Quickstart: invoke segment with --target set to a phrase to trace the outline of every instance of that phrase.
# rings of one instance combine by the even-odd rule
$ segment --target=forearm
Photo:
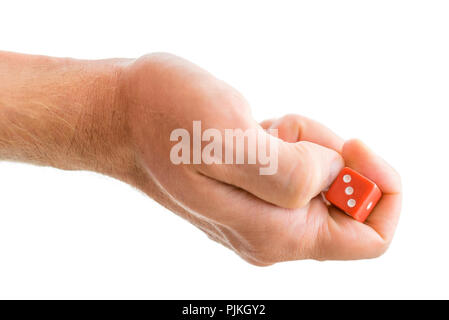
[[[113,175],[118,166],[118,161],[123,162],[126,146],[126,119],[119,96],[118,83],[123,60],[84,61],[65,58],[54,58],[39,56],[24,55],[0,51],[0,160],[22,161],[65,169],[79,169],[94,170]]]

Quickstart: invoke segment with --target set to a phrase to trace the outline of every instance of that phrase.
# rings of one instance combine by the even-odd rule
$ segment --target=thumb
[[[311,142],[303,141],[292,143],[283,141],[261,130],[258,134],[258,138],[267,141],[269,153],[269,160],[258,157],[256,164],[246,164],[214,165],[201,168],[201,172],[208,176],[243,189],[263,200],[276,205],[287,208],[299,208],[305,206],[313,198],[330,185],[344,166],[344,162],[340,154],[335,151]],[[258,155],[263,154],[259,149],[265,145],[258,140]]]

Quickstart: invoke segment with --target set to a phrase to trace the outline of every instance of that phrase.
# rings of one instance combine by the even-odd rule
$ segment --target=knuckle
[[[305,117],[295,114],[287,114],[287,115],[283,117],[281,123],[280,127],[285,127],[290,129],[290,130],[294,128],[297,134],[297,138],[296,136],[297,141],[300,141],[302,137],[303,132],[306,130],[307,123],[307,119]]]
[[[295,114],[288,114],[284,116],[283,119],[285,122],[294,123],[302,123],[304,119],[302,116]]]
[[[173,59],[179,58],[178,57],[170,53],[166,52],[152,52],[154,53],[147,54],[141,57],[141,59],[149,61],[163,61]]]

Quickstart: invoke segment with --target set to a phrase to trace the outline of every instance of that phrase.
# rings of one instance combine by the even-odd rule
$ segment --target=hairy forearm
[[[63,169],[74,169],[93,170],[112,175],[120,175],[118,171],[123,170],[123,162],[127,161],[126,120],[124,105],[120,99],[119,81],[121,66],[126,64],[126,60],[106,60],[90,61],[16,54],[7,52],[0,52],[0,160],[19,161],[51,166]]]

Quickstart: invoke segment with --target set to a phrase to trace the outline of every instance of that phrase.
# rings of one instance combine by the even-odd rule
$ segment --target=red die
[[[364,222],[380,199],[382,194],[378,186],[373,182],[350,168],[346,167],[340,173],[329,189],[325,194],[326,199],[331,203],[358,221]]]

